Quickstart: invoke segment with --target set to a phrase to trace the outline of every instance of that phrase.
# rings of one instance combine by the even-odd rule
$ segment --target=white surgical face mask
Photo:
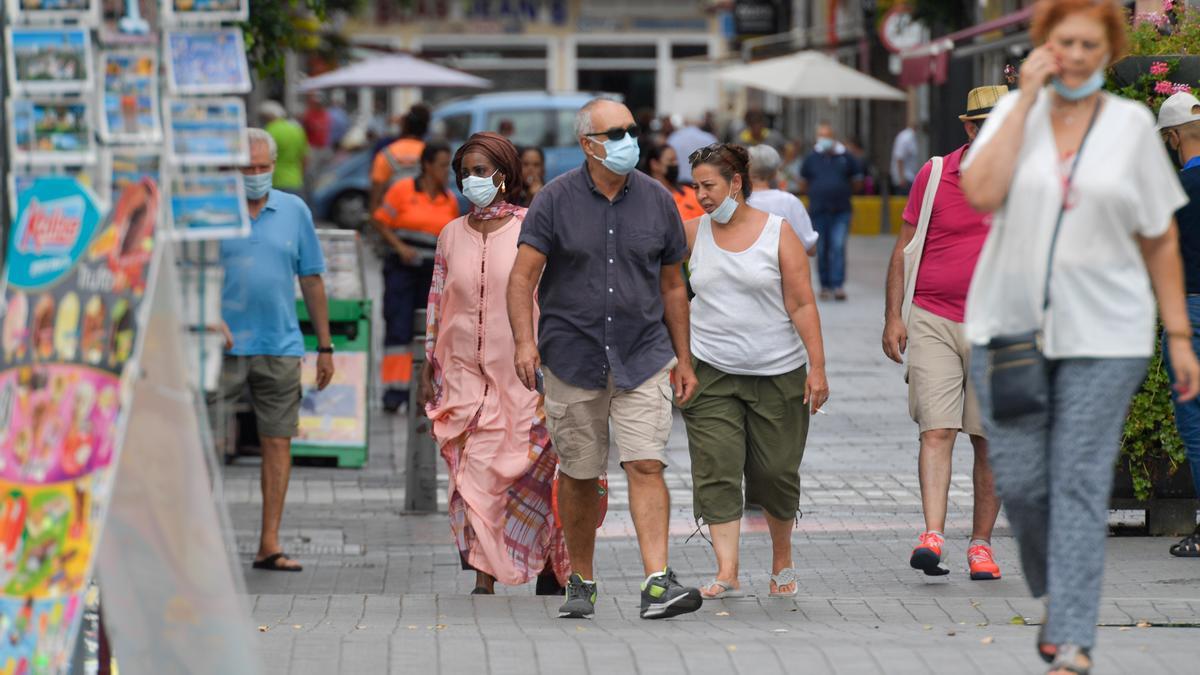
[[[727,196],[723,201],[710,215],[715,222],[723,224],[728,223],[731,219],[739,206],[739,203],[731,196]]]
[[[483,177],[469,176],[463,179],[463,195],[477,207],[482,208],[489,206],[495,199],[500,188],[494,184],[494,177],[498,172],[498,168],[491,176]]]

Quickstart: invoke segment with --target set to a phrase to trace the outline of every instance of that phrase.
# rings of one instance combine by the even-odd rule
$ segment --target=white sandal
[[[744,597],[739,588],[735,587],[728,583],[714,578],[702,587],[701,594],[703,598],[707,600],[711,599],[734,598]],[[718,586],[721,590],[714,594],[710,595],[704,592],[714,586]]]
[[[771,575],[770,581],[775,583],[777,589],[769,592],[769,597],[778,598],[789,598],[798,595],[798,584],[797,571],[791,567],[782,569],[778,574]],[[789,592],[780,592],[778,589],[793,583],[793,589]]]

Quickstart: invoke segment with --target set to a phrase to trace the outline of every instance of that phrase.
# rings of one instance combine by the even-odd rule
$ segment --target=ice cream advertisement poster
[[[91,573],[129,413],[129,392],[146,319],[143,304],[154,261],[158,203],[158,185],[150,178],[128,184],[114,199],[114,207],[102,218],[92,193],[71,177],[41,177],[21,193],[9,243],[5,292],[6,311],[0,324],[0,672],[62,672],[80,613],[80,602]]]

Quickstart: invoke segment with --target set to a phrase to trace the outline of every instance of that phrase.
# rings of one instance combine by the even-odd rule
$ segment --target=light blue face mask
[[[589,137],[592,142],[603,145],[606,151],[606,157],[602,160],[594,155],[591,156],[600,161],[604,167],[618,175],[626,175],[633,171],[640,159],[640,150],[636,139],[627,133],[621,140],[609,140],[601,142]]]
[[[829,152],[835,148],[835,140],[828,138],[819,138],[816,143],[816,147],[819,152]]]
[[[1105,80],[1104,72],[1106,67],[1100,67],[1091,77],[1078,87],[1074,88],[1067,87],[1058,77],[1052,78],[1051,83],[1058,95],[1064,99],[1070,101],[1080,100],[1091,95],[1103,87]]]
[[[273,172],[263,173],[243,176],[244,187],[247,198],[254,200],[261,199],[267,195],[272,187],[273,177]]]
[[[499,191],[499,186],[495,185],[493,179],[498,170],[490,176],[484,177],[468,176],[462,180],[463,185],[462,194],[477,207],[482,208],[491,205]]]
[[[710,216],[716,223],[724,224],[730,221],[740,204],[731,196],[727,196],[719,206],[713,210]]]

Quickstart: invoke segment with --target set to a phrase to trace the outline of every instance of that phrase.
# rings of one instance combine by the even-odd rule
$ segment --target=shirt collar
[[[257,216],[252,218],[252,222],[256,222],[262,218],[267,211],[277,211],[279,206],[279,190],[271,189],[268,194],[267,201]]]
[[[944,164],[944,172],[951,173],[960,173],[960,167],[962,159],[965,155],[969,148],[969,143],[962,146],[945,157]]]
[[[1185,163],[1182,170],[1188,170],[1193,168],[1200,167],[1200,156],[1196,156],[1198,157],[1194,157]]]
[[[594,193],[600,196],[605,197],[597,188],[588,168],[587,160],[585,159],[582,166],[581,171],[586,181],[588,188]],[[618,199],[621,195],[627,194],[633,182],[633,174],[637,172],[636,168],[633,172],[625,176],[625,182],[621,192],[617,195]]]

